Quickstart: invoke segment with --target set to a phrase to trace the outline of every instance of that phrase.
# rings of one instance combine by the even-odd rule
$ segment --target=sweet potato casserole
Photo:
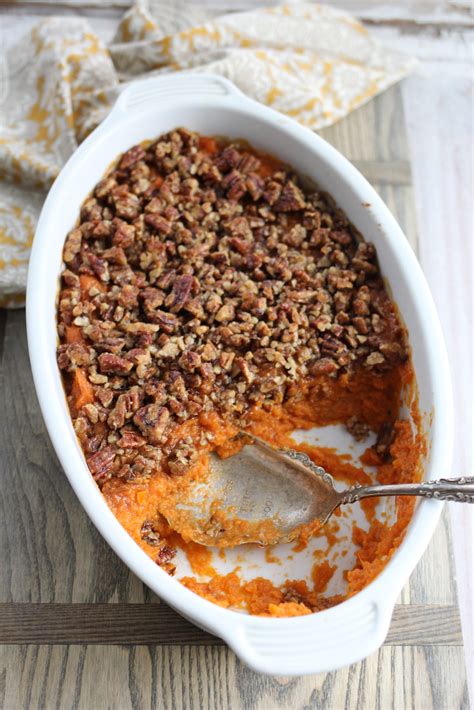
[[[187,529],[172,530],[166,519],[175,491],[193,475],[205,475],[208,454],[230,455],[234,451],[232,437],[240,429],[247,429],[274,444],[297,446],[290,436],[294,430],[343,423],[358,442],[375,432],[376,440],[356,463],[328,448],[298,445],[338,479],[348,482],[400,482],[418,479],[423,446],[418,413],[406,334],[382,281],[374,247],[363,239],[328,195],[305,185],[289,167],[243,143],[202,136],[180,128],[124,153],[82,206],[78,225],[67,235],[58,312],[58,356],[74,426],[90,470],[113,512],[136,542],[169,574],[174,574],[177,549],[186,554],[195,576],[180,577],[181,583],[218,604],[265,615],[284,616],[308,613],[332,605],[365,586],[383,567],[402,538],[413,511],[413,500],[399,499],[393,525],[377,519],[374,500],[363,503],[368,529],[352,526],[352,540],[358,550],[354,567],[345,573],[345,594],[324,595],[335,566],[330,564],[331,530],[301,535],[294,550],[304,549],[310,534],[327,535],[326,555],[315,560],[311,581],[287,579],[279,586],[261,577],[244,581],[235,570],[220,576],[212,566],[212,550],[193,543]],[[411,420],[399,418],[402,394],[411,390]]]

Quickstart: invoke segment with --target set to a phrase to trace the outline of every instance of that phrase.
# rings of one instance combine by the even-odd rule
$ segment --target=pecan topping
[[[73,424],[88,458],[91,472],[102,486],[111,475],[127,480],[141,479],[160,470],[162,475],[181,476],[192,467],[198,452],[195,440],[176,441],[171,433],[189,419],[211,410],[242,423],[254,404],[267,408],[285,401],[294,381],[350,373],[356,368],[381,373],[405,361],[408,353],[405,334],[386,292],[373,246],[364,241],[329,197],[315,188],[307,188],[288,168],[241,145],[206,138],[180,128],[163,135],[148,147],[132,146],[100,182],[81,208],[79,224],[66,237],[59,309],[58,365],[65,374],[70,402],[72,379],[84,380],[84,399]],[[346,426],[357,439],[366,434],[365,423],[353,419]],[[379,432],[379,454],[386,456],[387,444]]]

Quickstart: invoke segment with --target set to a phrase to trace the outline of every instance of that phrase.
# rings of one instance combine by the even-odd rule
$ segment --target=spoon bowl
[[[238,453],[223,459],[214,453],[210,454],[208,471],[204,480],[196,480],[178,493],[173,506],[166,516],[173,529],[200,544],[217,547],[230,547],[247,543],[266,545],[291,542],[302,533],[304,527],[310,525],[313,531],[326,523],[336,508],[343,504],[355,503],[363,498],[379,496],[413,495],[474,503],[474,478],[445,479],[417,484],[356,486],[337,492],[332,476],[321,467],[314,464],[306,454],[290,449],[277,449],[258,437],[242,432],[237,437],[244,437],[245,443]]]

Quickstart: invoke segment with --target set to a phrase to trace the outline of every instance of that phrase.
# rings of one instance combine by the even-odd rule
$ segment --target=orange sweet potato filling
[[[203,475],[206,469],[208,451],[203,450],[197,465],[186,475],[176,479],[159,471],[147,480],[136,482],[112,478],[104,484],[103,493],[110,508],[133,539],[153,558],[157,550],[141,538],[141,528],[144,520],[152,520],[162,539],[185,552],[194,575],[208,577],[208,581],[200,581],[194,577],[183,577],[180,582],[203,597],[223,607],[243,608],[253,614],[269,616],[291,616],[305,614],[336,604],[360,590],[378,575],[402,540],[414,510],[414,499],[397,498],[397,518],[392,526],[375,518],[375,501],[370,500],[363,506],[370,525],[367,532],[353,525],[353,543],[358,547],[355,567],[346,573],[347,590],[345,595],[326,597],[324,593],[335,569],[326,559],[312,567],[313,588],[302,580],[287,580],[283,585],[275,586],[270,580],[259,578],[249,581],[241,580],[236,571],[223,576],[218,574],[212,565],[212,550],[190,541],[191,532],[181,529],[179,534],[172,530],[166,521],[166,510],[178,488],[189,486],[190,481]],[[418,431],[413,433],[411,424],[404,420],[396,421],[401,403],[402,389],[414,389],[413,371],[409,363],[381,375],[361,370],[335,378],[324,375],[293,385],[285,403],[266,410],[257,407],[252,411],[249,431],[277,446],[297,446],[290,435],[295,430],[346,422],[352,415],[365,422],[375,431],[388,422],[394,424],[395,436],[390,449],[390,462],[382,461],[372,448],[367,450],[358,466],[331,449],[299,445],[315,462],[327,468],[335,478],[349,484],[366,483],[371,479],[362,466],[369,465],[376,468],[378,480],[382,483],[412,481],[420,478],[424,442],[416,400],[412,404],[412,416]],[[189,435],[195,437],[202,429],[214,434],[212,449],[224,456],[232,455],[236,446],[230,441],[237,430],[213,411],[188,421],[173,430],[170,436],[177,440]],[[294,552],[304,547],[311,536],[324,533],[328,541],[327,557],[333,542],[328,525],[322,532],[314,525],[302,530]],[[73,383],[72,396],[83,401],[89,394],[80,386]]]

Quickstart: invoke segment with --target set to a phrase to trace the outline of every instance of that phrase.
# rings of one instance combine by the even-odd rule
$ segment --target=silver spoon
[[[356,502],[368,497],[412,495],[461,502],[474,503],[474,478],[443,479],[436,481],[408,484],[355,486],[342,491],[335,490],[333,477],[321,467],[314,464],[306,454],[290,449],[277,449],[255,436],[242,432],[254,445],[245,444],[236,455],[223,459],[211,453],[209,471],[206,480],[196,481],[177,494],[172,511],[167,510],[166,517],[173,528],[179,532],[185,531],[185,536],[203,545],[224,547],[253,542],[265,545],[290,542],[299,534],[301,527],[311,523],[324,525],[339,506]]]

